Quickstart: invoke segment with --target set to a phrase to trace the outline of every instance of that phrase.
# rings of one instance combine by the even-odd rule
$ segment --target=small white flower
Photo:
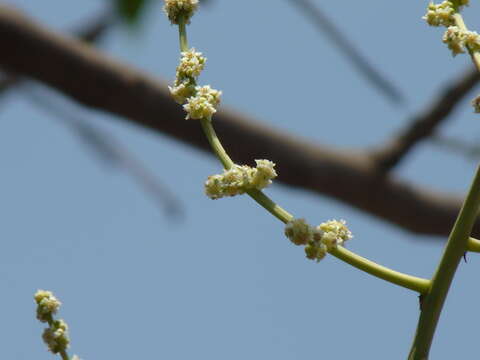
[[[37,304],[37,319],[43,322],[47,322],[52,315],[56,313],[61,305],[61,302],[54,296],[52,292],[43,290],[38,290],[34,296],[35,301]]]
[[[452,55],[455,56],[458,54],[466,52],[464,50],[466,40],[466,36],[465,32],[461,30],[456,26],[449,26],[445,32],[442,40],[448,47],[452,51]]]
[[[181,53],[182,57],[181,57],[179,65],[177,67],[177,79],[181,79],[185,77],[192,77],[194,78],[199,76],[205,65],[207,58],[203,57],[201,52],[196,52],[194,48],[189,50]]]
[[[434,26],[451,26],[455,24],[454,20],[452,16],[455,12],[454,6],[451,1],[444,1],[440,4],[435,4],[432,2],[430,2],[427,9],[427,13],[422,17],[429,25]]]
[[[255,160],[257,165],[253,174],[251,182],[252,186],[260,190],[266,187],[271,184],[273,179],[278,176],[274,168],[275,165],[276,164],[268,160]]]
[[[198,8],[198,0],[165,0],[164,11],[167,15],[172,24],[178,24],[181,17],[184,17],[186,24],[190,23],[190,19]]]
[[[316,260],[318,262],[323,259],[326,255],[328,250],[325,244],[321,243],[313,242],[309,242],[305,247],[305,253],[307,258],[312,260]]]
[[[323,223],[316,228],[324,232],[321,241],[321,242],[325,244],[329,250],[335,248],[339,245],[343,245],[345,241],[349,240],[354,237],[348,228],[347,228],[345,220],[339,220],[341,221],[334,220],[330,220]]]
[[[308,243],[313,241],[313,228],[302,218],[297,218],[299,219],[294,219],[286,224],[284,232],[286,236],[290,241],[296,245],[307,245]]]
[[[216,107],[220,101],[221,91],[211,89],[209,85],[201,87],[196,87],[196,92],[195,96],[189,97],[186,104],[182,106],[187,113],[186,119],[211,119],[212,115],[217,112]]]
[[[244,193],[248,190],[255,189],[261,190],[270,184],[272,179],[277,175],[273,168],[275,164],[267,160],[255,160],[257,163],[257,167],[253,168],[245,165],[240,166],[235,164],[230,170],[224,170],[223,174],[209,176],[205,184],[205,191],[206,195],[213,199],[217,199],[222,197],[239,195]]]
[[[186,103],[183,107],[187,114],[186,119],[203,119],[201,118],[211,119],[212,116],[216,111],[215,107],[204,97],[198,96],[193,96],[188,98]]]
[[[68,335],[68,327],[66,323],[62,319],[53,321],[51,327],[45,329],[43,333],[42,337],[45,343],[48,347],[51,352],[55,354],[61,351],[66,350],[69,346],[70,341]]]
[[[473,31],[465,31],[464,34],[465,40],[465,44],[470,50],[475,52],[480,50],[480,36],[477,32]]]
[[[189,81],[180,82],[176,80],[173,87],[168,87],[171,94],[175,101],[180,104],[184,104],[187,100],[190,97],[194,95],[195,91],[195,86],[191,85]]]

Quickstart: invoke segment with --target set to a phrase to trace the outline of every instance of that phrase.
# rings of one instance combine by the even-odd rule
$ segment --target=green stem
[[[469,191],[455,223],[444,250],[441,260],[433,277],[430,291],[423,300],[421,313],[412,347],[409,356],[408,360],[427,360],[429,352],[435,331],[443,305],[459,263],[463,255],[467,250],[467,245],[470,233],[477,216],[480,205],[480,168],[478,168]]]
[[[273,215],[278,219],[284,223],[288,223],[288,222],[293,220],[294,216],[277,204],[261,191],[256,189],[247,190],[247,194],[259,204]]]
[[[186,28],[186,24],[185,20],[183,16],[181,16],[179,20],[178,27],[179,25],[179,39],[181,53],[182,52],[188,51],[188,42]]]
[[[214,130],[210,120],[206,119],[201,119],[200,122],[204,133],[212,149],[219,160],[222,164],[225,169],[227,170],[231,169],[234,165],[234,163],[228,155],[221,143]]]
[[[425,293],[429,290],[430,281],[401,273],[382,266],[360,256],[342,247],[330,251],[331,254],[353,266],[370,274],[390,282],[421,293]],[[247,191],[247,194],[279,220],[285,223],[292,221],[294,217],[271,199],[260,190],[253,189]],[[226,152],[216,134],[210,120],[206,119],[200,119],[202,128],[213,150],[225,169],[230,169],[234,164]]]
[[[430,280],[417,277],[398,272],[378,264],[360,256],[350,251],[343,247],[340,246],[335,249],[330,250],[329,253],[338,258],[361,270],[379,278],[383,279],[392,283],[412,290],[422,294],[426,294],[430,288],[431,281]]]
[[[62,360],[70,360],[70,358],[66,351],[62,350],[58,353],[60,353]]]
[[[429,280],[419,278],[401,273],[387,268],[375,263],[341,247],[337,249],[330,251],[331,254],[351,265],[372,275],[390,282],[418,292],[423,294],[427,292],[430,284]],[[226,170],[231,169],[235,164],[228,155],[221,143],[209,119],[201,119],[200,122],[204,133],[213,151]],[[277,204],[260,190],[253,189],[245,192],[251,197],[260,205],[283,223],[287,223],[293,220],[294,216]],[[185,22],[182,18],[179,22],[180,47],[182,52],[188,50],[188,45]]]
[[[455,24],[460,30],[464,31],[468,31],[468,29],[465,24],[463,20],[463,18],[461,14],[457,12],[453,16],[455,23]],[[480,53],[477,51],[472,51],[470,47],[467,46],[468,51],[474,64],[479,72],[480,70]]]

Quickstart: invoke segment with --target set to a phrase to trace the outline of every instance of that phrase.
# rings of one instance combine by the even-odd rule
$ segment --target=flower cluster
[[[429,25],[434,26],[444,26],[446,27],[454,25],[455,23],[453,16],[456,13],[464,6],[469,6],[469,0],[451,0],[449,1],[444,1],[439,4],[435,4],[432,2],[430,2],[427,9],[427,13],[422,17]]]
[[[275,164],[268,160],[255,160],[257,166],[254,168],[244,165],[234,165],[230,170],[225,170],[223,174],[209,176],[205,184],[205,194],[212,199],[216,199],[228,196],[232,196],[242,194],[249,190],[256,189],[260,190],[268,186],[277,175],[274,169]]]
[[[455,26],[451,26],[447,28],[447,29],[443,37],[443,41],[448,47],[452,52],[453,56],[465,52],[465,48],[468,47],[472,51],[480,51],[480,36],[477,32],[471,31],[462,31],[459,27]]]
[[[54,296],[52,292],[43,290],[38,290],[34,296],[35,301],[37,304],[37,319],[42,322],[47,322],[51,319],[52,315],[56,314],[56,313],[61,305],[61,302]]]
[[[460,11],[462,7],[469,5],[469,0],[452,0],[448,1],[444,1],[439,4],[429,3],[426,14],[423,18],[430,26],[443,26],[447,27],[442,39],[443,43],[445,43],[451,51],[453,56],[464,53],[466,49],[471,53],[480,51],[480,35],[476,32],[467,30],[461,20],[457,27],[454,15]],[[480,113],[480,96],[471,101],[476,113]]]
[[[43,333],[42,337],[45,343],[48,347],[51,352],[55,354],[65,350],[68,348],[70,341],[68,335],[68,327],[64,320],[60,319],[61,320],[53,320],[49,328],[46,328]]]
[[[176,70],[176,78],[173,87],[169,87],[170,92],[175,101],[180,104],[184,104],[183,107],[187,114],[186,119],[200,119],[205,118],[210,120],[220,102],[221,91],[213,89],[208,85],[204,86],[196,86],[196,79],[204,68],[206,62],[206,58],[202,56],[202,53],[196,52],[194,48],[181,53],[182,56]]]
[[[182,106],[187,113],[186,119],[200,119],[205,118],[211,120],[212,115],[216,112],[216,107],[220,102],[221,91],[213,89],[208,85],[201,87],[195,87],[196,94],[188,98],[186,104]]]
[[[196,52],[194,48],[189,50],[181,53],[182,57],[181,58],[180,63],[177,68],[177,78],[182,79],[188,77],[195,78],[199,76],[205,65],[206,59],[200,52]]]
[[[182,104],[184,109],[187,113],[186,119],[206,119],[210,120],[220,102],[221,91],[213,89],[209,86],[197,86],[197,79],[204,67],[207,59],[193,48],[182,52],[180,62],[176,70],[176,78],[173,85],[169,89],[172,96],[177,103]],[[164,10],[173,24],[178,24],[180,17],[183,17],[189,24],[189,20],[198,7],[198,0],[165,0]]]
[[[194,48],[181,53],[180,63],[177,67],[176,72],[176,77],[173,88],[169,86],[170,92],[177,103],[184,104],[188,98],[194,95],[196,90],[196,79],[200,74],[204,67],[206,62],[206,58],[202,56],[202,53],[196,52]]]
[[[58,353],[67,349],[70,341],[68,335],[68,326],[63,319],[54,320],[52,315],[56,314],[61,304],[61,302],[54,296],[52,292],[43,290],[39,290],[34,294],[34,299],[37,305],[37,319],[44,323],[48,323],[49,327],[44,330],[42,337],[49,349],[53,353]]]
[[[336,248],[338,245],[343,246],[344,242],[350,240],[353,236],[349,229],[346,226],[345,220],[339,220],[341,221],[334,220],[330,220],[321,224],[317,228],[323,232],[322,241],[326,245],[328,249]]]
[[[328,250],[334,249],[338,246],[342,246],[345,242],[353,237],[352,233],[348,229],[344,220],[330,220],[315,227],[310,226],[302,217],[298,219],[294,219],[286,224],[285,230],[285,234],[295,245],[305,245],[305,249],[306,257],[310,259],[319,261],[324,258]]]
[[[186,24],[190,23],[190,19],[198,8],[198,0],[165,0],[164,11],[168,17],[172,24],[179,24],[180,19],[183,17]]]
[[[431,2],[428,6],[427,12],[423,18],[429,25],[436,26],[445,26],[447,29],[443,37],[443,41],[452,52],[453,56],[465,52],[466,47],[472,51],[476,51],[480,50],[480,39],[477,33],[459,28],[456,24],[454,16],[464,6],[469,5],[469,0],[452,0],[448,1],[444,1],[438,5]]]
[[[434,26],[451,26],[455,24],[454,20],[452,16],[455,12],[454,6],[451,1],[444,1],[440,4],[435,4],[432,2],[430,2],[427,9],[427,13],[422,17],[429,25]]]

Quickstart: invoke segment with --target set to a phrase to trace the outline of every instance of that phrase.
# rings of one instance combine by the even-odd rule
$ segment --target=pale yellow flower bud
[[[165,0],[164,11],[167,15],[172,24],[178,24],[181,17],[183,17],[186,24],[190,23],[190,19],[198,8],[198,0]]]

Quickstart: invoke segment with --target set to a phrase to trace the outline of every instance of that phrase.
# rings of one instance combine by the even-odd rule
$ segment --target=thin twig
[[[406,127],[397,134],[385,145],[372,151],[371,155],[375,163],[379,173],[385,174],[401,163],[412,149],[423,140],[427,139],[435,134],[440,125],[444,123],[453,110],[466,95],[480,81],[480,76],[477,70],[470,66],[459,78],[451,81],[448,86],[443,89],[438,97],[422,112],[418,114],[409,121]]]
[[[126,145],[119,142],[115,137],[96,126],[91,125],[86,119],[74,114],[79,113],[70,109],[64,108],[59,104],[51,100],[45,95],[33,89],[29,83],[28,86],[23,86],[21,93],[27,96],[28,99],[38,107],[62,122],[62,124],[67,125],[76,136],[110,166],[115,166],[122,169],[132,177],[146,193],[150,195],[159,206],[163,208],[165,215],[173,219],[179,219],[183,214],[184,210],[176,196],[151,173],[149,169],[133,156]]]
[[[399,89],[393,85],[393,83],[384,76],[379,73],[376,69],[355,47],[342,33],[337,27],[320,8],[319,6],[314,4],[311,0],[290,0],[290,3],[298,8],[305,16],[310,18],[312,21],[332,42],[345,56],[362,75],[389,100],[394,104],[402,106],[405,102],[405,97]]]

